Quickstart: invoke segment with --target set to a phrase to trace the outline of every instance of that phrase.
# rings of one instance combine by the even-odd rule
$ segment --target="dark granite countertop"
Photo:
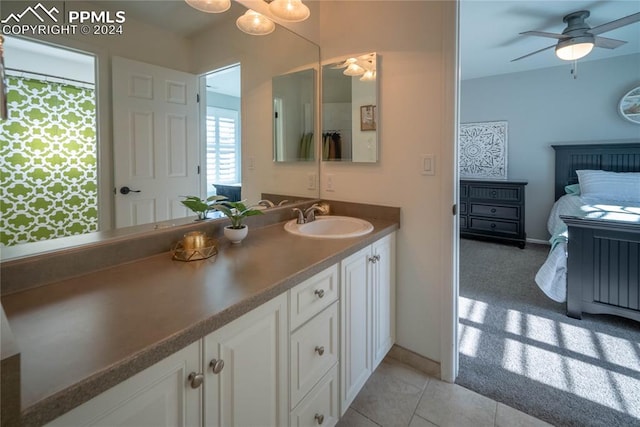
[[[22,417],[25,426],[44,424],[148,367],[278,295],[309,277],[398,228],[399,223],[386,220],[370,219],[375,231],[365,236],[346,239],[314,239],[292,235],[283,230],[283,222],[253,230],[240,245],[230,245],[223,240],[216,259],[185,263],[172,260],[169,252],[2,297],[2,302],[21,356]]]

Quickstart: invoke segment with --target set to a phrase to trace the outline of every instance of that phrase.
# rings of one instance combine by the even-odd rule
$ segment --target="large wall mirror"
[[[369,163],[378,162],[378,125],[379,121],[378,90],[379,67],[376,52],[362,55],[347,57],[332,61],[322,67],[322,161]]]
[[[239,149],[235,159],[238,169],[235,185],[241,187],[241,197],[250,204],[257,203],[264,194],[281,194],[294,198],[317,198],[318,155],[312,155],[303,162],[279,163],[273,161],[273,121],[274,77],[298,75],[313,79],[320,71],[320,54],[318,46],[277,24],[275,31],[265,36],[254,36],[240,32],[235,21],[247,9],[236,1],[225,13],[209,14],[196,10],[181,0],[141,1],[46,2],[61,11],[72,9],[121,12],[126,15],[121,34],[105,35],[64,34],[34,37],[24,34],[14,36],[15,41],[37,41],[43,46],[59,49],[58,62],[70,64],[69,53],[81,54],[73,60],[88,70],[84,75],[73,74],[79,67],[68,67],[71,73],[56,79],[52,66],[42,70],[29,70],[28,61],[15,62],[15,43],[6,43],[4,61],[9,73],[27,90],[33,85],[52,83],[83,87],[85,100],[71,101],[75,107],[93,110],[94,147],[84,154],[70,175],[78,174],[78,167],[91,162],[97,176],[88,187],[97,200],[87,214],[94,223],[90,228],[70,229],[66,236],[90,236],[81,239],[33,233],[33,224],[44,230],[50,225],[40,224],[38,217],[55,217],[60,226],[67,222],[59,214],[50,214],[50,208],[57,203],[40,200],[36,211],[27,202],[43,191],[57,191],[64,196],[70,189],[63,183],[20,187],[15,192],[18,202],[11,210],[32,210],[33,218],[20,217],[21,241],[3,244],[3,259],[35,252],[82,243],[124,235],[130,228],[117,228],[115,206],[118,200],[143,200],[145,191],[118,179],[114,170],[118,169],[119,155],[114,153],[114,142],[120,135],[116,123],[121,110],[112,100],[118,84],[113,78],[116,63],[126,62],[130,68],[139,63],[179,72],[196,78],[194,93],[190,92],[190,85],[179,83],[166,88],[173,100],[195,100],[197,91],[201,96],[194,118],[190,111],[183,119],[171,121],[169,135],[186,135],[184,143],[199,140],[198,153],[192,161],[180,144],[168,148],[161,164],[172,166],[174,171],[187,170],[198,175],[187,194],[205,197],[211,193],[211,183],[206,179],[207,155],[203,145],[213,130],[206,127],[211,115],[222,115],[211,107],[210,100],[217,96],[215,108],[220,108],[222,93],[225,110],[235,109],[235,123]],[[146,228],[139,226],[131,228],[133,232],[184,222],[183,217],[193,215],[177,202],[186,190],[169,194],[167,216],[153,218]],[[206,78],[210,73],[236,66],[241,78],[239,91],[228,91]],[[309,105],[298,118],[307,134],[318,134],[314,90],[299,101]],[[19,117],[26,117],[24,109],[12,119],[11,112],[20,110],[15,105],[26,102],[21,95],[15,100],[9,87],[9,121],[0,124],[6,127],[32,129]],[[27,2],[3,1],[2,19],[12,13],[19,14]],[[151,176],[158,165],[140,161],[140,152],[133,152],[129,159],[138,162]],[[44,108],[58,96],[54,94],[32,99]],[[72,156],[77,144],[60,144],[60,151]],[[183,130],[183,124],[195,119],[198,123],[193,134]],[[32,139],[28,148],[40,156],[44,147]],[[73,120],[87,118],[78,111],[60,112]],[[32,51],[26,55],[43,63],[42,52]],[[17,147],[26,140],[22,134],[8,145]],[[41,180],[46,179],[47,171],[41,170],[32,175]],[[74,198],[71,205],[84,205],[86,199]],[[39,121],[41,112],[35,111],[29,117]],[[13,156],[19,166],[24,158]],[[62,94],[75,91],[62,87]],[[91,130],[84,129],[81,133],[91,136]],[[12,232],[2,224],[4,233]],[[4,250],[21,247],[19,251]],[[46,245],[38,245],[48,238]],[[54,163],[61,159],[54,156]]]

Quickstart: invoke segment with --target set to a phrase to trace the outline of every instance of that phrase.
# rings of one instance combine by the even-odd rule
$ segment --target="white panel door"
[[[372,284],[371,288],[373,303],[372,330],[373,348],[373,370],[377,367],[391,348],[395,340],[395,232],[372,244],[372,252],[374,259],[372,266]]]
[[[287,352],[288,336],[287,313],[287,294],[282,294],[209,335],[204,338],[206,371],[205,375],[204,404],[206,425],[224,427],[248,427],[252,426],[269,427],[280,427],[288,424],[287,388]],[[215,373],[212,364],[221,360],[225,364],[219,372]]]
[[[78,407],[49,423],[46,427],[92,426],[115,427],[174,427],[178,426],[193,427],[202,426],[202,388],[191,388],[188,377],[191,372],[200,373],[202,366],[202,350],[200,340],[183,349],[110,389]]]
[[[114,142],[115,224],[117,228],[173,219],[191,215],[180,202],[182,195],[200,195],[198,118],[197,95],[197,76],[182,72],[114,56],[112,60]],[[124,186],[132,190],[127,194],[121,194]]]
[[[344,414],[373,371],[371,352],[371,313],[370,270],[370,246],[352,255],[341,262],[341,316],[342,320],[341,347],[341,413]]]

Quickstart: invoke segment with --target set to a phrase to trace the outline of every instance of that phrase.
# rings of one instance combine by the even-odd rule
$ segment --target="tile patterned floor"
[[[394,358],[388,356],[375,371],[336,427],[497,427],[541,427],[550,425],[535,418],[455,384],[450,384],[416,370]]]

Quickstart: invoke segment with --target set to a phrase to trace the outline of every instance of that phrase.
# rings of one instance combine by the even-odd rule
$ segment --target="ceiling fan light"
[[[221,13],[226,11],[230,8],[231,4],[231,0],[185,0],[186,3],[192,7],[200,11],[208,13]]]
[[[556,47],[556,55],[561,59],[570,61],[579,59],[584,57],[590,53],[594,46],[594,42],[593,37],[579,37],[570,39],[559,41]]]
[[[301,0],[273,0],[269,5],[270,12],[276,17],[284,21],[293,22],[298,22],[306,20],[310,15],[310,11],[308,7],[303,4]]]
[[[344,71],[343,74],[349,76],[360,76],[364,74],[365,73],[365,69],[355,63],[351,63]]]
[[[236,20],[236,24],[239,29],[244,32],[251,35],[266,35],[272,33],[275,29],[275,23],[263,15],[250,9]]]

